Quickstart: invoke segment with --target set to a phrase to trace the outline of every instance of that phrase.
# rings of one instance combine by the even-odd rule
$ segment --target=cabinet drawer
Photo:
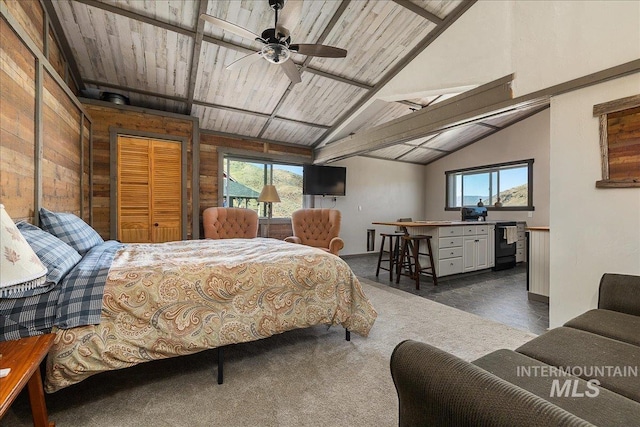
[[[517,223],[517,231],[519,232],[523,232],[525,231],[525,227],[526,223]]]
[[[477,226],[476,227],[476,235],[487,235],[488,233],[489,227],[486,225],[481,225]]]
[[[462,226],[453,226],[449,227],[439,227],[439,237],[456,236],[461,236],[463,235],[464,227]]]
[[[463,229],[463,235],[467,236],[468,235],[475,235],[476,233],[476,228],[478,228],[474,225],[470,225],[468,226],[464,226]]]
[[[450,248],[441,248],[438,255],[440,260],[448,259],[449,258],[462,257],[463,249],[462,247],[452,247]]]
[[[518,240],[520,240],[524,241],[525,237],[525,232],[523,231],[518,231],[517,234]]]
[[[516,262],[521,262],[525,261],[525,259],[524,248],[520,249],[517,249],[516,252]]]
[[[520,240],[519,239],[516,243],[516,249],[523,249],[525,244],[524,245],[524,241]]]
[[[458,246],[460,247],[462,246],[463,238],[461,237],[453,237],[445,238],[447,237],[442,237],[440,238],[439,239],[439,246],[437,246],[441,249],[446,248],[456,247]]]
[[[453,274],[462,273],[463,269],[462,257],[457,258],[452,258],[443,260],[439,260],[438,267],[438,276],[444,276]]]
[[[488,226],[486,225],[472,225],[468,226],[464,226],[463,231],[463,232],[465,236],[472,235],[484,235],[488,234]]]

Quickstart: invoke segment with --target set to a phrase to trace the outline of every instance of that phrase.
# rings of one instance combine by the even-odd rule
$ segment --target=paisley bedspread
[[[271,239],[195,240],[154,244],[128,244],[115,255],[104,290],[101,324],[57,330],[55,342],[47,359],[46,392],[53,392],[100,372],[128,367],[148,361],[193,353],[229,344],[253,341],[289,330],[321,324],[339,325],[366,337],[377,315],[349,266],[342,259],[318,249]]]

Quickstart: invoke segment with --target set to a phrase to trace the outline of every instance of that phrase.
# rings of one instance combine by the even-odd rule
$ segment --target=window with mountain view
[[[533,159],[497,164],[444,172],[446,176],[447,209],[451,210],[458,209],[464,206],[476,206],[481,202],[484,206],[495,209],[514,210],[533,210],[532,191],[532,171]]]
[[[279,164],[265,161],[258,161],[229,157],[225,157],[224,162],[223,197],[223,206],[248,208],[258,212],[261,217],[266,217],[265,204],[257,201],[259,194],[265,184],[273,184],[276,188],[281,201],[272,205],[272,218],[290,218],[292,212],[303,207],[302,183],[303,167],[296,165]]]

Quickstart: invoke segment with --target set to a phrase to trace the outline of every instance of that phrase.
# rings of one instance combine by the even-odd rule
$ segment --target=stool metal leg
[[[378,261],[377,265],[376,276],[377,278],[379,275],[379,273],[383,255],[384,249],[384,245],[386,237],[383,233],[381,243]]]

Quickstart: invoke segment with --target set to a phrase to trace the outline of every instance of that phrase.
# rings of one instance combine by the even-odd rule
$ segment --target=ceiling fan
[[[260,36],[240,26],[207,14],[201,14],[200,18],[209,22],[225,30],[245,38],[256,40],[264,44],[260,51],[248,55],[235,61],[225,68],[232,70],[247,66],[261,58],[265,59],[271,63],[280,65],[293,84],[301,82],[300,72],[290,58],[291,52],[295,52],[309,56],[336,58],[346,57],[347,51],[340,48],[318,44],[291,44],[290,32],[284,25],[295,24],[300,12],[302,4],[302,0],[287,0],[293,5],[289,9],[287,15],[279,17],[279,11],[283,9],[285,0],[268,0],[270,6],[275,12],[275,19],[274,28],[265,29]]]

